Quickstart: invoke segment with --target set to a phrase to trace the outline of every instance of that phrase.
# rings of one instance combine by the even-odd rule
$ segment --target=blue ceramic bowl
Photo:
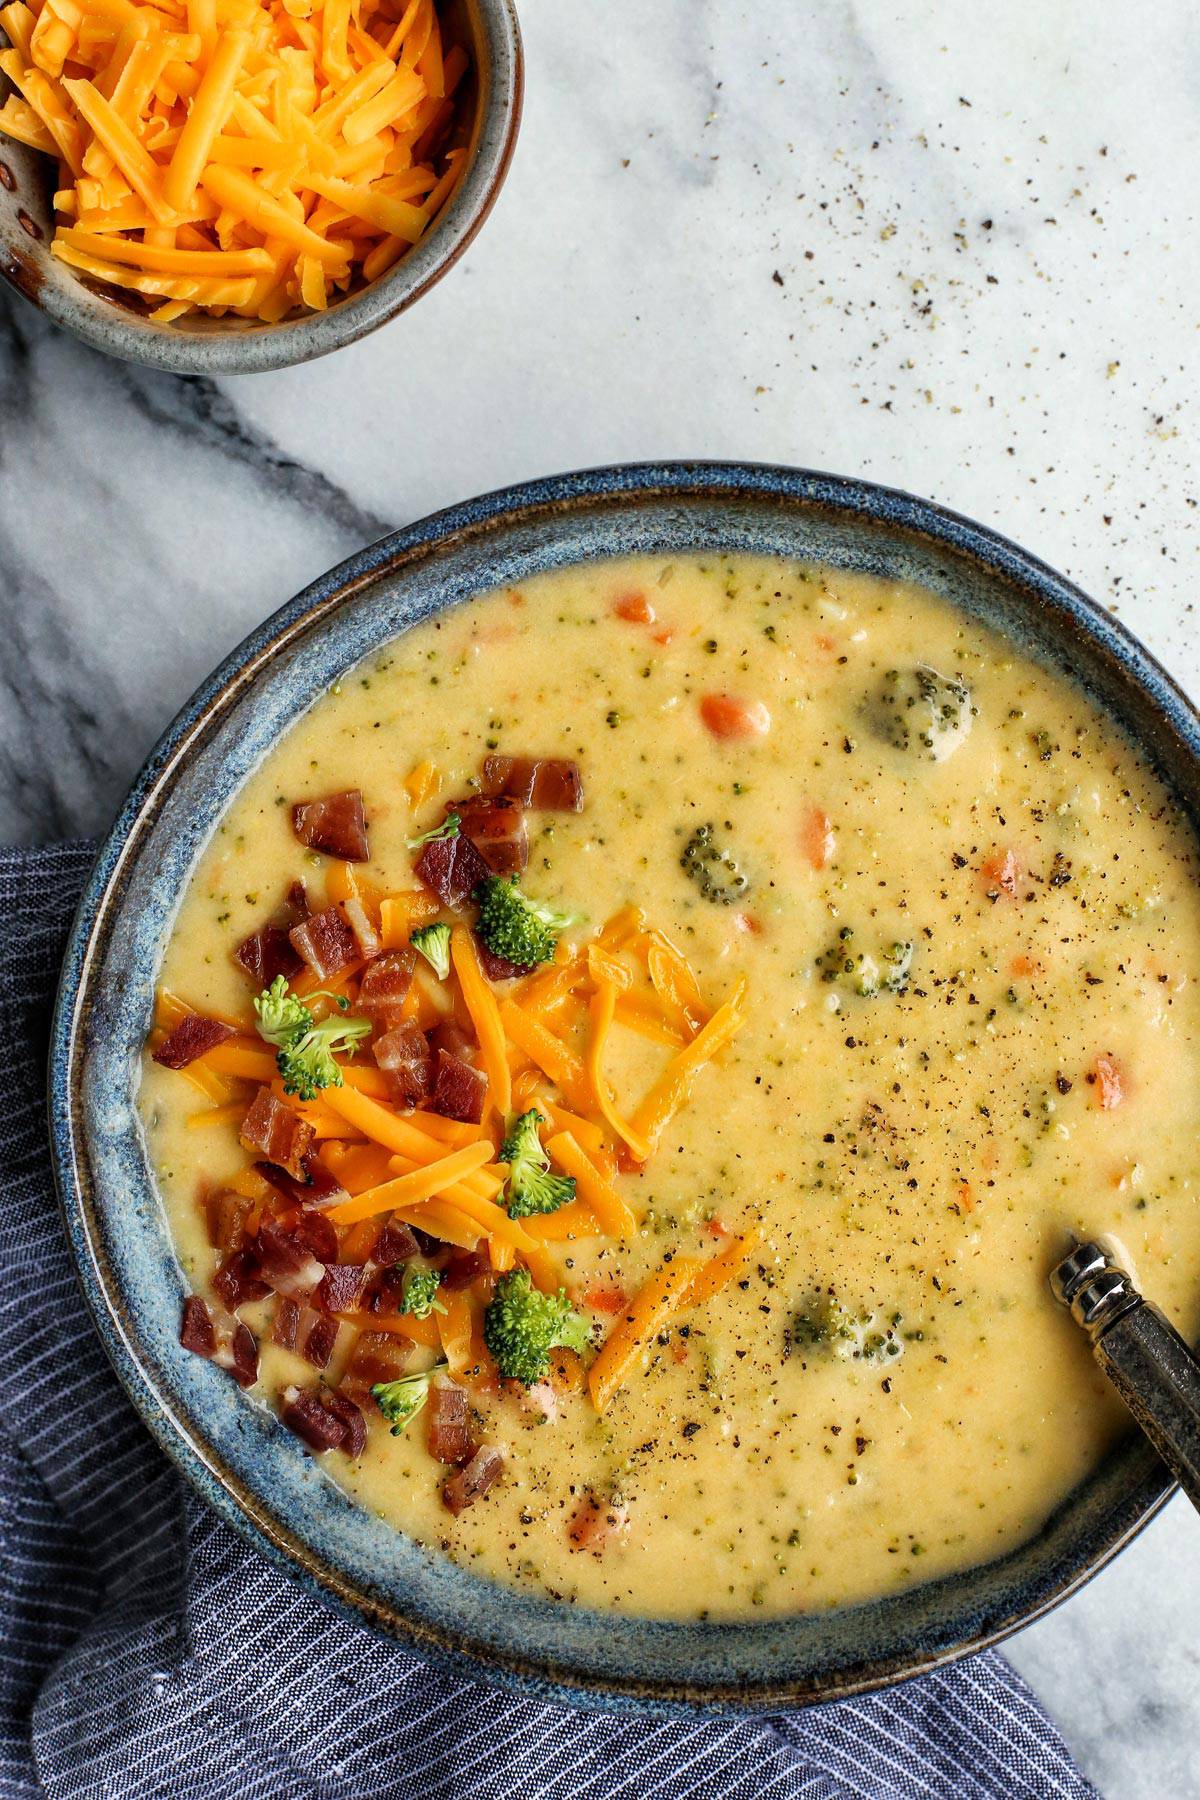
[[[1033,1541],[992,1563],[865,1606],[736,1624],[650,1622],[557,1606],[530,1593],[500,1588],[417,1547],[350,1502],[289,1433],[214,1366],[180,1350],[177,1337],[183,1282],[147,1164],[133,1103],[140,1050],[150,1023],[156,972],[178,900],[198,856],[241,783],[289,725],[344,669],[419,621],[502,583],[518,584],[544,569],[625,554],[743,551],[814,561],[923,584],[1068,671],[1137,741],[1170,782],[1193,823],[1200,803],[1200,717],[1138,642],[1074,587],[1007,540],[929,503],[864,483],[775,467],[679,464],[617,468],[551,478],[465,503],[385,539],[324,577],[255,632],[192,698],[151,757],[97,862],[67,953],[53,1035],[51,1101],[54,1158],[66,1223],[88,1303],[122,1381],[158,1441],[217,1511],[281,1566],[371,1626],[491,1681],[601,1708],[761,1710],[831,1698],[900,1679],[996,1641],[1062,1599],[1120,1549],[1168,1497],[1172,1484],[1144,1442],[1133,1436],[1057,1510]]]
[[[488,215],[506,175],[518,132],[523,96],[523,57],[513,0],[440,0],[439,10],[450,38],[470,52],[472,69],[464,81],[454,137],[467,150],[466,172],[425,238],[378,279],[351,292],[324,311],[270,323],[227,317],[190,316],[171,324],[152,322],[133,294],[88,281],[51,254],[53,164],[47,156],[0,136],[0,275],[55,322],[95,348],[120,359],[171,372],[207,376],[256,373],[310,361],[363,337],[411,306],[459,259]],[[0,76],[0,102],[12,90]]]

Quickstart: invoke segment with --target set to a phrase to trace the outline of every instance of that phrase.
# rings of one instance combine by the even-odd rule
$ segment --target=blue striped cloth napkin
[[[0,1288],[0,1798],[52,1795],[53,1800],[411,1800],[944,1800],[1080,1800],[1093,1794],[1030,1692],[998,1654],[986,1654],[888,1692],[782,1717],[665,1722],[588,1714],[514,1697],[439,1671],[335,1615],[276,1571],[196,1500],[148,1437],[122,1394],[93,1333],[75,1285],[52,1194],[44,1123],[43,1068],[49,1011],[67,926],[92,855],[86,843],[0,853],[0,1035],[9,1103],[0,1114],[6,1273]]]

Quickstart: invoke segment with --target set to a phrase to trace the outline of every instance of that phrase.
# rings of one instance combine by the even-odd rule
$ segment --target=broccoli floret
[[[447,923],[437,923],[417,928],[410,935],[410,943],[429,963],[441,981],[448,978],[450,967],[450,950],[451,928]]]
[[[402,1281],[400,1313],[421,1319],[428,1318],[434,1311],[445,1315],[446,1307],[437,1295],[442,1279],[441,1271],[435,1269],[410,1265],[406,1270]]]
[[[461,815],[452,811],[442,823],[425,833],[406,840],[406,844],[409,849],[417,849],[430,842],[455,838],[460,834]]]
[[[520,890],[517,877],[506,878],[493,876],[480,883],[474,896],[480,908],[478,931],[487,948],[495,955],[519,966],[531,966],[552,961],[555,955],[559,932],[579,920],[580,915],[566,913],[528,896]]]
[[[882,992],[901,993],[906,990],[914,951],[913,943],[898,941],[880,950],[877,957],[856,948],[854,930],[848,926],[841,929],[836,940],[815,960],[823,982],[836,983],[861,997],[873,997]]]
[[[332,1017],[316,1023],[309,1006],[287,991],[287,980],[280,975],[254,1001],[258,1031],[265,1041],[276,1047],[276,1061],[286,1093],[308,1101],[324,1088],[343,1085],[343,1076],[332,1054],[339,1049],[352,1054],[359,1041],[372,1031],[369,1019]],[[345,997],[313,994],[310,999],[331,997],[343,1012],[349,1004]]]
[[[449,1365],[443,1361],[422,1372],[405,1376],[390,1382],[375,1384],[370,1391],[381,1413],[391,1423],[391,1435],[400,1435],[427,1402],[430,1384],[434,1376],[447,1369]]]
[[[560,1347],[582,1352],[589,1343],[589,1323],[572,1309],[563,1288],[555,1295],[547,1295],[534,1288],[529,1272],[519,1268],[501,1277],[484,1318],[484,1338],[502,1377],[530,1386],[543,1379],[549,1370],[551,1351]]]
[[[309,1009],[300,998],[290,993],[286,977],[280,974],[253,1001],[259,1035],[267,1042],[277,1047],[284,1047],[295,1037],[312,1026],[313,1018]]]
[[[509,1175],[506,1187],[506,1202],[510,1216],[516,1218],[552,1212],[575,1198],[576,1184],[574,1177],[551,1174],[548,1158],[539,1140],[539,1127],[547,1122],[535,1108],[512,1120],[499,1153],[499,1160],[509,1165]]]
[[[957,750],[970,732],[974,714],[970,691],[960,677],[947,677],[925,664],[909,670],[889,669],[870,709],[877,734],[897,748],[937,762],[945,759]]]
[[[715,842],[713,825],[706,823],[695,830],[686,845],[680,859],[680,866],[697,885],[703,898],[720,905],[730,905],[744,897],[749,890],[749,881],[731,854]]]
[[[831,1290],[817,1296],[793,1318],[788,1331],[788,1350],[815,1352],[840,1359],[877,1363],[891,1361],[902,1354],[906,1340],[921,1337],[921,1332],[901,1332],[902,1316],[898,1311],[884,1317],[878,1309],[870,1308],[855,1312],[841,1301]]]

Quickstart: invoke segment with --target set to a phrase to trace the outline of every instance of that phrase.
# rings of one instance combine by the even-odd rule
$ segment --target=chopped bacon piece
[[[374,1256],[377,1262],[388,1265],[403,1261],[417,1254],[418,1248],[417,1239],[412,1230],[402,1221],[391,1217],[386,1224],[375,1245]]]
[[[568,1540],[573,1550],[584,1550],[599,1555],[613,1535],[624,1530],[629,1522],[626,1508],[611,1502],[603,1503],[590,1494],[585,1496],[572,1516],[567,1529]]]
[[[365,1447],[367,1439],[367,1427],[364,1414],[351,1398],[334,1391],[323,1396],[324,1404],[327,1410],[340,1419],[345,1427],[345,1437],[341,1447],[347,1456],[357,1459]]]
[[[469,1462],[447,1481],[442,1490],[444,1503],[455,1516],[459,1515],[489,1488],[502,1472],[504,1465],[503,1454],[494,1446],[485,1444],[476,1451]]]
[[[344,1447],[349,1433],[346,1420],[328,1406],[326,1396],[317,1390],[302,1390],[289,1385],[283,1392],[282,1422],[316,1453]]]
[[[351,963],[361,960],[357,939],[339,904],[334,904],[311,916],[289,932],[289,940],[301,959],[319,980],[326,980]]]
[[[341,1313],[354,1310],[359,1304],[367,1279],[366,1267],[361,1264],[333,1264],[328,1266],[316,1290],[316,1303],[329,1313]]]
[[[214,1248],[226,1254],[241,1249],[245,1241],[245,1223],[251,1208],[250,1200],[230,1189],[210,1195],[205,1202],[210,1242]]]
[[[287,928],[269,923],[253,933],[240,944],[234,953],[235,959],[252,980],[255,987],[259,989],[269,986],[280,975],[290,981],[304,965],[289,940]]]
[[[319,1313],[308,1307],[302,1309],[297,1328],[297,1348],[302,1356],[317,1369],[324,1369],[331,1359],[341,1328],[340,1322],[328,1315]]]
[[[699,706],[701,720],[713,736],[720,740],[748,739],[766,734],[770,727],[770,712],[761,702],[746,702],[726,694],[709,694],[702,697]]]
[[[234,1252],[224,1260],[215,1273],[212,1282],[213,1289],[230,1311],[236,1311],[240,1305],[252,1303],[265,1297],[271,1288],[261,1278],[256,1257],[243,1248]]]
[[[381,942],[372,919],[361,901],[351,898],[339,903],[344,920],[353,936],[359,959],[366,960],[378,956],[381,948]]]
[[[273,1312],[272,1341],[283,1348],[290,1350],[295,1349],[300,1313],[300,1308],[296,1301],[285,1295],[277,1295]]]
[[[281,913],[281,921],[285,929],[290,929],[292,925],[302,922],[311,915],[312,909],[309,903],[306,885],[302,879],[296,879],[288,887]]]
[[[231,1335],[227,1340],[219,1341],[212,1359],[216,1365],[226,1369],[242,1387],[252,1386],[258,1376],[258,1350],[256,1340],[247,1326],[239,1321],[235,1325]]]
[[[570,759],[514,757],[490,754],[484,760],[482,774],[482,792],[488,798],[506,797],[520,801],[524,807],[536,810],[582,811],[584,802],[581,774],[578,764]]]
[[[451,803],[445,811],[459,815],[461,835],[470,840],[493,874],[508,875],[522,872],[528,863],[528,844],[524,808],[519,800],[503,795],[495,798],[476,796]]]
[[[227,1315],[214,1319],[206,1303],[197,1296],[189,1296],[184,1303],[179,1341],[183,1347],[227,1370],[243,1387],[252,1385],[258,1374],[258,1352],[256,1342],[248,1327]]]
[[[191,1295],[184,1299],[179,1343],[186,1349],[209,1360],[214,1356],[216,1348],[216,1334],[208,1306],[200,1296]]]
[[[475,1040],[454,1018],[449,1017],[439,1021],[430,1034],[430,1042],[435,1052],[439,1050],[468,1063],[473,1060],[476,1048]]]
[[[492,981],[508,980],[528,974],[533,965],[520,965],[492,952],[478,934],[474,934],[475,946],[485,976]]]
[[[304,1159],[315,1138],[314,1128],[264,1086],[259,1089],[244,1118],[240,1130],[240,1141],[245,1149],[278,1166],[299,1181],[305,1176]]]
[[[433,1076],[433,1054],[424,1032],[411,1019],[402,1022],[377,1039],[372,1046],[377,1066],[386,1073],[396,1098],[403,1107],[413,1108],[428,1098],[432,1090]]]
[[[296,1179],[286,1170],[271,1162],[261,1161],[254,1165],[255,1172],[262,1176],[289,1205],[310,1207],[319,1211],[340,1203],[348,1198],[347,1192],[338,1179],[319,1157],[310,1152],[303,1159],[303,1179]]]
[[[476,1453],[477,1445],[470,1432],[468,1422],[468,1397],[465,1389],[450,1381],[435,1381],[430,1385],[427,1409],[427,1443],[430,1455],[442,1464],[461,1465],[469,1461]]]
[[[358,1009],[386,1027],[399,1021],[401,1009],[410,990],[417,954],[409,948],[401,948],[379,956],[369,964],[360,981]]]
[[[355,862],[369,860],[368,838],[361,791],[354,789],[332,794],[322,799],[295,805],[292,812],[293,829],[298,840],[308,847],[341,860]]]
[[[446,1117],[468,1123],[479,1123],[482,1118],[488,1086],[487,1076],[482,1071],[439,1048],[430,1108]]]
[[[255,1242],[259,1275],[275,1293],[283,1293],[293,1298],[306,1298],[314,1292],[324,1276],[327,1263],[331,1263],[336,1255],[336,1239],[332,1229],[320,1214],[311,1214],[305,1224],[320,1222],[328,1228],[329,1241],[320,1240],[319,1248],[326,1253],[319,1256],[314,1248],[313,1234],[296,1222],[267,1217],[262,1221]]]
[[[424,846],[415,866],[418,879],[435,893],[448,908],[461,909],[476,887],[491,874],[491,870],[469,838],[459,834],[452,838],[432,840]]]
[[[442,1288],[451,1292],[467,1288],[491,1268],[488,1256],[478,1251],[455,1249],[451,1253],[442,1271]]]
[[[355,1343],[340,1383],[340,1388],[355,1400],[365,1399],[374,1385],[397,1379],[405,1373],[414,1351],[406,1339],[388,1333],[369,1331],[361,1332]]]
[[[223,1021],[192,1012],[188,1014],[176,1025],[153,1053],[153,1060],[173,1070],[184,1068],[220,1043],[235,1035],[234,1029]]]

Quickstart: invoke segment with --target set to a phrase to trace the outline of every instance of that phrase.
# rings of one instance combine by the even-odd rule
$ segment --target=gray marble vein
[[[1136,9],[1119,1],[798,0],[772,9],[729,0],[525,0],[528,91],[525,126],[511,178],[487,227],[459,266],[413,310],[375,337],[308,368],[218,384],[152,377],[102,360],[47,328],[23,302],[0,300],[0,833],[26,841],[104,825],[159,731],[211,665],[296,589],[382,530],[472,493],[556,469],[666,455],[753,457],[857,473],[934,496],[1022,541],[1118,611],[1193,691],[1200,689],[1196,393],[1200,392],[1200,256],[1195,175],[1200,127],[1200,26],[1189,0]],[[1200,1522],[1178,1503],[1080,1596],[1014,1641],[1013,1651],[1109,1800],[1200,1797]]]

